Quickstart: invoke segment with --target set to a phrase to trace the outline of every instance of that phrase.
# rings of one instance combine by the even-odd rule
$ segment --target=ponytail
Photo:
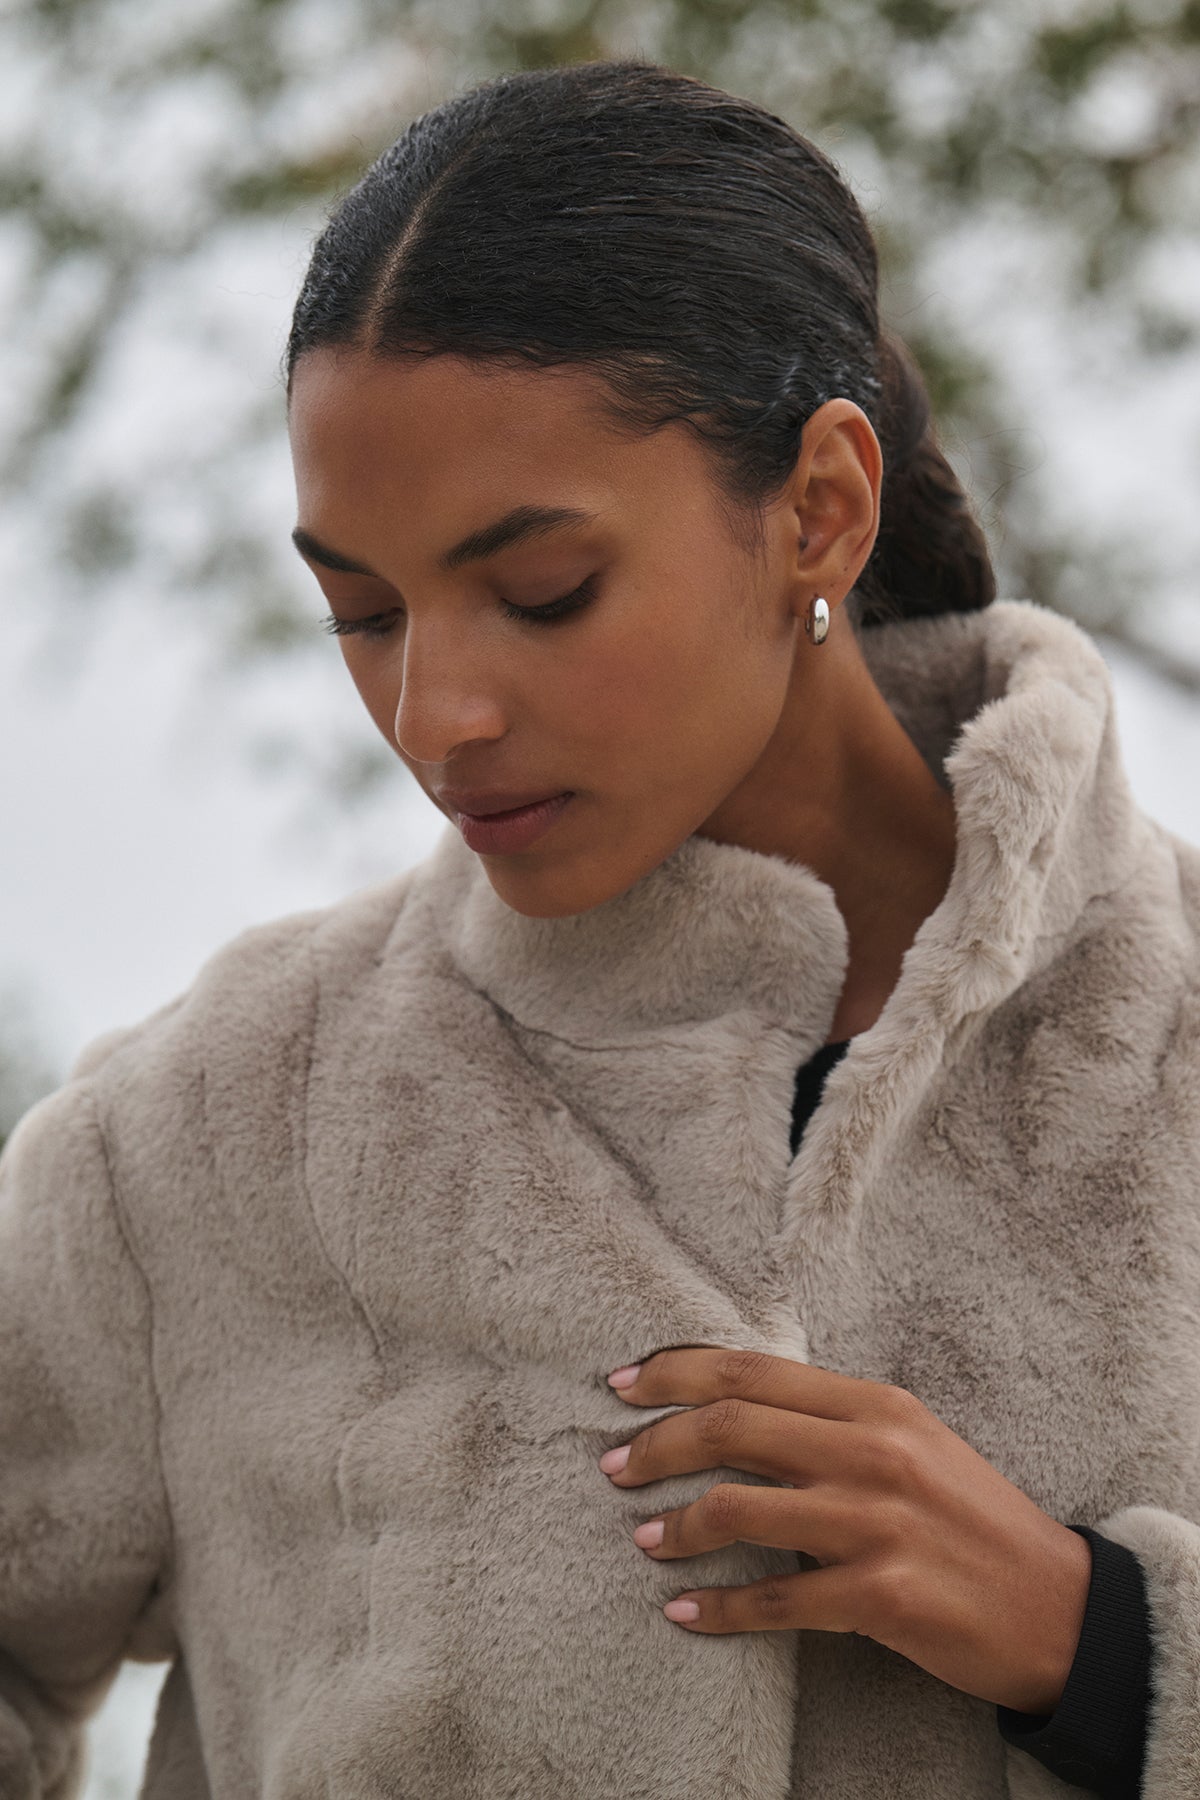
[[[938,443],[923,377],[908,347],[886,328],[880,333],[879,354],[882,394],[876,431],[883,451],[884,472],[880,508],[880,527],[872,553],[855,586],[855,622],[863,628],[901,618],[983,609],[996,598],[996,581],[984,535],[967,498]]]

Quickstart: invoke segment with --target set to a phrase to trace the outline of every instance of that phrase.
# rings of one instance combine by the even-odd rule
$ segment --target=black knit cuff
[[[1145,1583],[1140,1563],[1132,1551],[1086,1526],[1069,1527],[1088,1540],[1094,1560],[1079,1644],[1060,1702],[1052,1716],[1031,1715],[997,1705],[997,1724],[1004,1741],[1029,1753],[1059,1778],[1092,1791],[1104,1800],[1139,1800],[1150,1694],[1151,1643]]]

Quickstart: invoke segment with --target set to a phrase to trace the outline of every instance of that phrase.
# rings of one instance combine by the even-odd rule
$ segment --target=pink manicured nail
[[[625,1388],[633,1384],[640,1372],[641,1364],[626,1366],[615,1371],[607,1377],[609,1384],[618,1389]]]
[[[658,1547],[662,1544],[665,1530],[665,1522],[661,1519],[646,1522],[638,1526],[633,1533],[633,1537],[638,1546],[645,1549]]]
[[[698,1603],[689,1600],[675,1599],[665,1604],[663,1611],[668,1618],[675,1622],[694,1622],[699,1616],[700,1609]]]
[[[621,1471],[627,1464],[630,1454],[630,1445],[623,1445],[610,1450],[599,1459],[599,1467],[602,1472],[610,1475]]]

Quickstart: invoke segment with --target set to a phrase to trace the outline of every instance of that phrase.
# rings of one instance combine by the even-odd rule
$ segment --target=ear
[[[824,403],[807,419],[788,496],[789,520],[795,532],[794,574],[797,612],[805,610],[814,594],[822,594],[832,608],[839,605],[855,584],[872,551],[879,529],[883,458],[876,434],[864,411],[852,401],[839,396]]]

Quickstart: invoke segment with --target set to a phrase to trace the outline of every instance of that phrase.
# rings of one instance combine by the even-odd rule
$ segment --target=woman
[[[358,1796],[861,1800],[865,1796],[1200,1795],[1199,854],[1137,810],[1122,770],[1105,664],[1080,629],[1028,601],[997,601],[984,541],[935,442],[918,373],[878,320],[874,244],[834,165],[777,117],[660,66],[627,60],[509,75],[421,117],[341,202],[313,252],[287,349],[300,550],[324,590],[349,671],[375,723],[449,823],[424,864],[336,904],[243,931],[169,1005],[87,1046],[64,1086],[23,1118],[1,1159],[0,1785],[6,1795],[74,1793],[82,1724],[123,1656],[170,1659],[142,1793],[158,1800]]]

